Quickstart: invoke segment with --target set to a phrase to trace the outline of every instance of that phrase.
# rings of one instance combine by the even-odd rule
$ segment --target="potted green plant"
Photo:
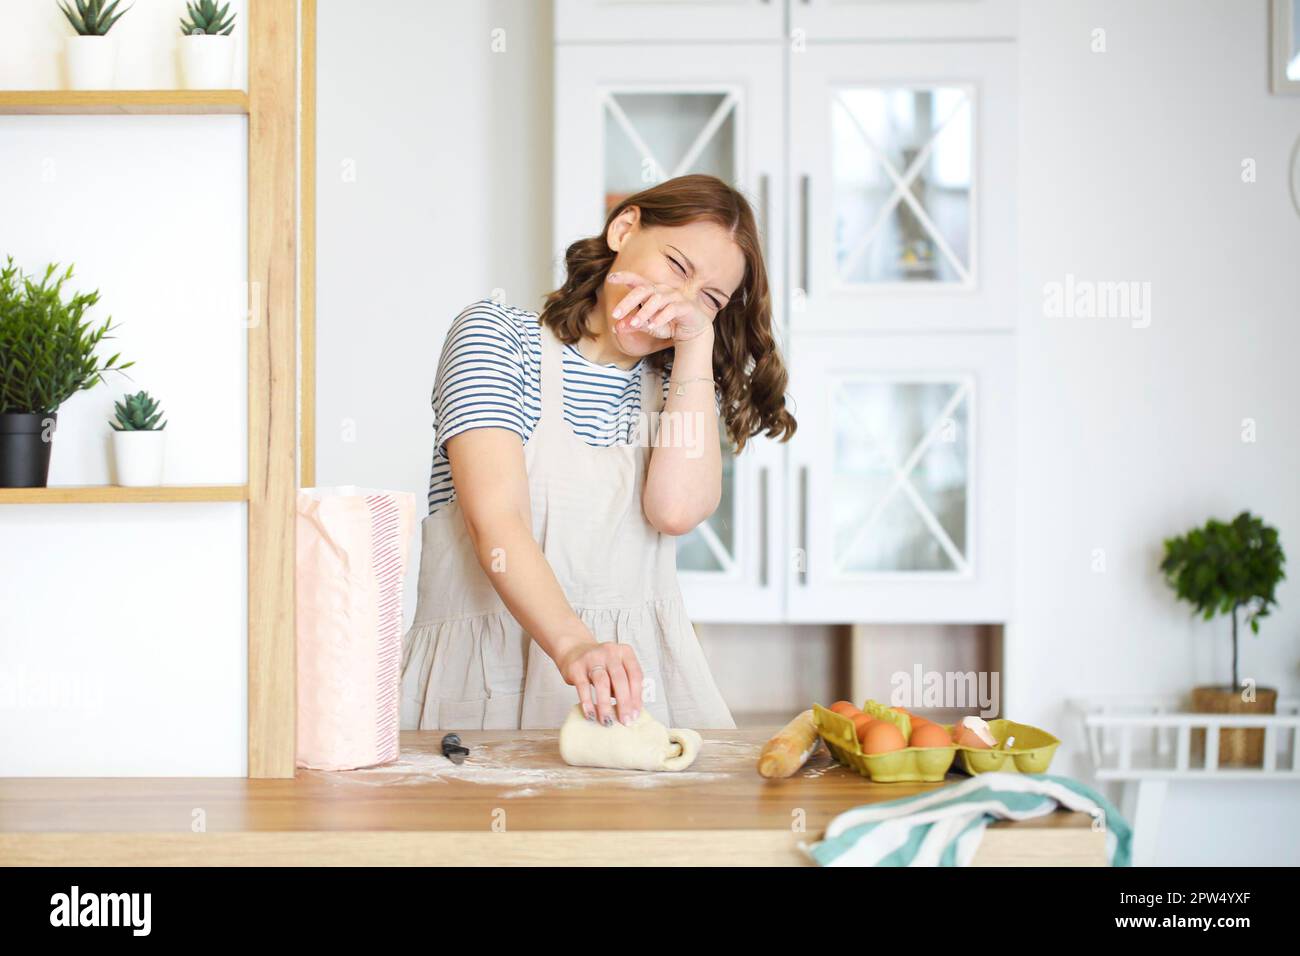
[[[8,256],[6,266],[0,270],[0,487],[43,487],[47,484],[53,435],[60,405],[78,391],[89,389],[102,381],[104,371],[123,371],[135,363],[117,364],[119,354],[102,363],[94,352],[113,327],[108,319],[96,329],[84,317],[85,311],[98,302],[98,292],[76,293],[64,302],[62,286],[73,274],[72,265],[52,283],[57,265],[48,265],[39,284],[16,267]]]
[[[75,32],[75,36],[67,38],[65,46],[69,89],[78,90],[101,90],[113,88],[117,54],[117,37],[108,35],[110,30],[130,7],[117,13],[120,0],[74,0],[75,10],[60,0],[59,6]]]
[[[233,35],[235,15],[229,13],[229,2],[219,8],[215,0],[198,0],[187,3],[188,19],[181,18],[181,58],[183,87],[189,89],[227,89],[232,86],[235,40]]]
[[[1275,603],[1275,588],[1284,577],[1285,556],[1276,530],[1246,510],[1227,523],[1214,519],[1182,536],[1166,539],[1160,568],[1178,598],[1191,604],[1195,612],[1208,621],[1217,614],[1231,614],[1233,647],[1232,684],[1194,687],[1191,695],[1194,713],[1274,714],[1278,692],[1272,688],[1243,687],[1239,675],[1238,618],[1249,623],[1252,633],[1258,634],[1260,619],[1268,616]],[[1220,731],[1220,765],[1256,766],[1262,762],[1264,730],[1253,728],[1226,728]],[[1192,744],[1199,750],[1203,746],[1204,730],[1194,731]]]
[[[121,400],[115,403],[115,420],[109,420],[113,428],[113,447],[118,484],[124,486],[157,486],[163,483],[165,421],[159,421],[162,417],[158,401],[142,390],[134,394],[125,394]]]

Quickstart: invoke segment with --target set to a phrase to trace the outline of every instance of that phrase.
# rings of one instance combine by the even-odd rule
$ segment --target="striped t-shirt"
[[[428,500],[429,514],[456,499],[445,444],[452,436],[476,427],[501,427],[514,431],[526,443],[541,415],[541,329],[537,322],[538,314],[484,298],[466,307],[452,323],[442,347],[433,394],[435,442]],[[645,357],[626,370],[613,363],[600,364],[585,358],[575,344],[561,343],[564,419],[576,435],[593,447],[631,443],[641,405],[641,379]],[[663,396],[667,396],[671,362],[662,374]],[[721,408],[715,389],[715,408]]]

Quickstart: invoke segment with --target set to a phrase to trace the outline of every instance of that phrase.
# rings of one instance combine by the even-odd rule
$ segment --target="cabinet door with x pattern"
[[[1010,42],[889,43],[809,43],[791,48],[790,223],[791,330],[1002,330],[1015,325],[1015,44]]]
[[[800,427],[790,446],[791,549],[787,569],[790,619],[799,621],[936,622],[1005,621],[1010,611],[1014,533],[1014,335],[992,333],[979,335],[795,335],[790,387]]]

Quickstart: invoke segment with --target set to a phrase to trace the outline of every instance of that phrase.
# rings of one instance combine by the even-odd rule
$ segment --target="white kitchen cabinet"
[[[690,614],[698,622],[1002,623],[1010,616],[1014,522],[1015,43],[1005,42],[652,42],[556,42],[554,217],[555,283],[564,280],[563,252],[574,239],[599,234],[609,209],[631,192],[687,172],[708,172],[733,183],[751,199],[763,233],[778,344],[791,371],[789,394],[799,429],[789,445],[759,437],[739,456],[724,455],[723,501],[708,522],[678,540],[679,576]],[[916,3],[933,14],[951,3]],[[684,10],[709,4],[661,4]],[[560,9],[595,4],[561,1]]]
[[[789,0],[791,34],[802,32],[810,39],[824,38],[838,40],[859,39],[917,40],[921,39],[1015,38],[1018,28],[1018,0]]]
[[[865,43],[808,45],[807,50],[790,54],[790,160],[791,238],[788,267],[792,292],[791,331],[965,331],[1012,328],[1015,316],[1015,44],[999,42],[929,44]]]
[[[555,33],[558,42],[605,41],[665,41],[780,40],[783,36],[785,0],[555,0]]]
[[[668,178],[695,172],[710,173],[734,185],[747,195],[755,211],[767,256],[778,339],[785,292],[780,264],[783,152],[780,121],[771,104],[783,101],[782,49],[778,46],[734,44],[611,48],[591,45],[558,46],[556,52],[555,283],[564,281],[564,249],[576,239],[601,233],[608,211],[628,195]],[[723,500],[708,521],[678,540],[678,564],[683,592],[694,620],[760,621],[780,618],[784,585],[780,560],[783,544],[778,535],[783,509],[783,449],[760,435],[734,458],[724,442]]]
[[[799,621],[944,622],[1005,621],[1010,611],[1014,545],[1014,336],[1005,333],[974,335],[794,335],[790,390],[800,427],[790,446],[791,560],[787,563],[788,617]]]

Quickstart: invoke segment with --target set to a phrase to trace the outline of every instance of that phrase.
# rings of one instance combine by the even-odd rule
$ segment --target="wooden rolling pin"
[[[758,757],[758,771],[764,778],[782,778],[791,776],[801,768],[821,743],[813,719],[813,711],[809,709],[799,714],[765,744]]]

